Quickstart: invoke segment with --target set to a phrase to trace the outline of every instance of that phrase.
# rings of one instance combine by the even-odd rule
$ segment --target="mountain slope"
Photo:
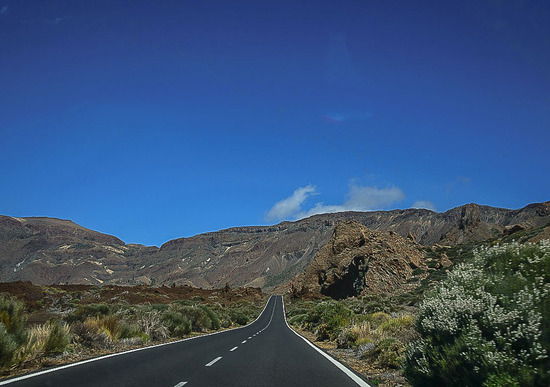
[[[65,283],[98,284],[106,282],[117,283],[116,279],[123,272],[136,269],[131,257],[135,254],[157,249],[136,245],[127,245],[116,237],[89,230],[70,221],[52,218],[17,218],[0,216],[0,279],[4,281],[27,280],[39,284]]]
[[[365,212],[348,212],[318,215],[294,222],[284,222],[274,226],[240,227],[169,241],[159,248],[127,244],[115,237],[86,229],[70,221],[51,218],[16,218],[0,215],[0,281],[28,280],[38,284],[65,283],[94,284],[185,284],[208,288],[221,287],[228,283],[232,286],[272,287],[287,281],[303,271],[321,247],[327,243],[337,222],[353,220],[373,230],[392,231],[404,237],[408,236],[423,245],[442,244],[454,244],[482,240],[502,234],[511,226],[529,229],[550,223],[550,202],[530,204],[519,211],[469,204],[441,213],[420,209]]]

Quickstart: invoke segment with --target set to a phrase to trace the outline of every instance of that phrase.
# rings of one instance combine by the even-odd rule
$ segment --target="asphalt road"
[[[281,296],[272,296],[256,321],[244,327],[173,343],[79,363],[1,382],[15,387],[72,386],[163,386],[170,387],[255,386],[368,386],[365,382],[348,369],[315,347],[289,328],[284,317],[283,300]]]

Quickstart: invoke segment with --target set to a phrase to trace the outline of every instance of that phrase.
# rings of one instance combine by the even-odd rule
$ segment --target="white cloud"
[[[316,203],[314,207],[306,211],[296,214],[295,218],[299,219],[317,214],[350,211],[367,211],[383,209],[403,199],[405,196],[402,190],[396,187],[382,188],[363,186],[352,184],[344,202],[342,204],[330,205],[326,205],[322,202]]]
[[[301,212],[304,201],[310,196],[316,194],[316,187],[312,185],[306,185],[308,186],[301,187],[295,190],[292,195],[276,203],[268,212],[266,216],[266,220],[277,220],[286,219],[291,217],[295,214]]]
[[[412,208],[422,209],[426,209],[434,211],[436,210],[436,208],[433,202],[425,200],[420,200],[415,202],[414,202],[411,207]]]
[[[367,211],[383,209],[396,203],[402,200],[405,196],[402,190],[397,187],[382,188],[356,185],[352,184],[342,204],[325,204],[322,202],[318,202],[309,209],[302,209],[303,204],[308,197],[317,193],[315,186],[310,185],[296,189],[291,196],[276,203],[268,212],[266,218],[268,220],[295,219],[299,219],[311,216],[317,214],[350,211]]]

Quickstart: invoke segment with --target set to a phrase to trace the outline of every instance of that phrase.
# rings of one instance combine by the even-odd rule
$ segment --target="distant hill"
[[[532,204],[517,210],[504,209],[474,204],[467,204],[442,213],[421,209],[363,212],[347,212],[317,215],[294,222],[284,222],[273,226],[239,227],[169,241],[159,248],[125,243],[116,237],[89,230],[68,220],[48,218],[0,216],[0,282],[24,280],[39,284],[113,284],[126,285],[143,284],[162,285],[183,284],[206,288],[222,287],[227,283],[234,286],[274,287],[289,280],[304,270],[319,250],[329,241],[336,225],[343,221],[354,221],[374,230],[390,231],[426,246],[437,244],[453,245],[492,238],[509,232],[543,226],[550,223],[550,202]]]

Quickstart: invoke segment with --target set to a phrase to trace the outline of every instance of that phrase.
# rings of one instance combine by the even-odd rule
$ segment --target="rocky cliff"
[[[392,231],[373,231],[354,221],[345,221],[336,226],[328,243],[320,249],[304,272],[291,282],[291,288],[303,293],[320,294],[339,299],[355,296],[365,293],[394,293],[403,290],[407,285],[408,280],[412,277],[414,269],[425,269],[424,254],[420,245],[410,239],[404,238]]]
[[[87,284],[179,284],[208,288],[221,287],[228,283],[232,286],[272,287],[287,281],[304,270],[322,246],[328,242],[337,223],[352,220],[374,231],[378,230],[391,231],[403,237],[409,237],[421,245],[444,244],[456,244],[471,241],[478,241],[502,234],[515,225],[528,229],[550,223],[550,202],[530,204],[522,209],[512,210],[469,204],[441,213],[421,209],[363,212],[348,212],[318,215],[294,222],[285,222],[272,226],[233,228],[170,241],[159,247],[126,244],[115,237],[86,229],[70,221],[50,218],[17,218],[0,215],[0,281],[28,280],[38,284],[66,283]]]

